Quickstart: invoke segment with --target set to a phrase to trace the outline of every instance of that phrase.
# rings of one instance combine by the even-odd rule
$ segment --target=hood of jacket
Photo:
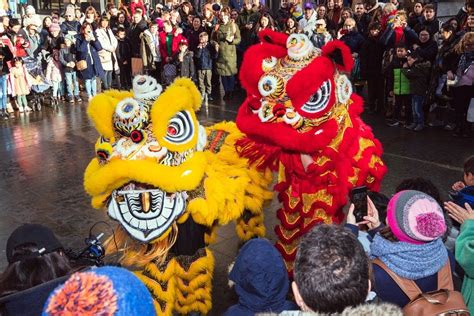
[[[229,279],[235,283],[235,290],[239,297],[239,304],[253,311],[270,310],[276,312],[282,311],[286,303],[285,298],[288,292],[289,286],[289,281],[287,272],[282,258],[280,254],[272,244],[267,239],[251,239],[242,247],[229,275]]]

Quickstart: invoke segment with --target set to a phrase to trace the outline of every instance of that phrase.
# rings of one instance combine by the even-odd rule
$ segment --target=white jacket
[[[97,28],[96,31],[97,40],[99,41],[102,47],[102,50],[98,52],[104,71],[110,71],[119,69],[115,52],[118,46],[118,42],[111,29],[110,28],[106,29],[101,28]],[[112,62],[115,61],[115,63]]]
[[[313,13],[308,20],[304,16],[303,17],[299,22],[299,29],[310,38],[313,34],[314,29],[315,30],[317,18],[317,14],[315,10],[313,10]]]

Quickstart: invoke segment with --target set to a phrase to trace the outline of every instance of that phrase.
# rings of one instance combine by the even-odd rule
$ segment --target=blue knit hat
[[[143,283],[132,273],[125,269],[116,267],[101,267],[87,271],[75,273],[63,284],[56,288],[50,295],[43,310],[43,316],[76,315],[90,316],[95,315],[124,316],[129,315],[152,316],[156,315],[151,295]]]

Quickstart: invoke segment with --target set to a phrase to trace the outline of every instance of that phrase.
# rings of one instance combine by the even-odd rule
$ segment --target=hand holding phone
[[[354,204],[355,208],[353,213],[355,217],[357,223],[364,221],[364,217],[368,215],[367,194],[367,189],[364,185],[360,187],[352,188],[351,193],[351,202]]]

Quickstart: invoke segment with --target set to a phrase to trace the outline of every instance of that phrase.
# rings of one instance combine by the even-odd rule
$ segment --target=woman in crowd
[[[41,31],[40,32],[41,42],[43,42],[45,41],[48,34],[49,27],[51,26],[52,22],[52,20],[50,16],[47,16],[43,18]]]
[[[91,6],[89,6],[86,10],[84,15],[84,19],[81,22],[82,26],[85,22],[89,23],[92,28],[92,29],[94,32],[97,27],[97,22],[99,15],[95,8]]]
[[[421,2],[416,2],[413,8],[413,11],[409,13],[408,22],[408,24],[410,28],[414,28],[419,22],[423,14],[423,3]]]
[[[102,78],[104,77],[104,72],[98,52],[103,49],[101,45],[94,35],[92,25],[85,21],[82,25],[80,32],[76,39],[76,48],[77,52],[76,59],[78,62],[78,67],[81,77],[84,81],[87,94],[89,99],[96,95],[97,91],[97,77]]]
[[[220,22],[216,27],[214,38],[219,45],[218,58],[216,63],[217,71],[221,78],[225,93],[224,100],[228,100],[232,99],[235,82],[235,76],[237,73],[237,56],[236,47],[240,42],[240,31],[237,25],[230,20],[230,9],[226,7],[220,13]]]
[[[274,22],[272,18],[269,13],[263,13],[260,17],[260,18],[254,30],[254,41],[255,43],[259,42],[258,35],[259,32],[264,30],[266,29],[275,30]]]
[[[286,34],[290,35],[298,32],[298,29],[297,24],[294,18],[292,17],[290,17],[286,20],[285,25],[283,32]]]
[[[421,57],[426,61],[430,61],[431,65],[433,65],[438,51],[438,46],[436,42],[432,37],[428,30],[424,29],[418,34],[419,41],[412,46],[414,51],[416,51],[419,55]]]
[[[470,32],[465,34],[458,44],[456,45],[455,50],[459,57],[456,73],[448,71],[447,76],[449,80],[453,80],[455,81],[453,93],[453,104],[455,108],[455,113],[456,129],[454,135],[467,137],[471,134],[470,127],[466,117],[470,102],[474,95],[474,32]]]
[[[109,27],[109,21],[107,17],[101,17],[99,20],[99,25],[96,31],[96,35],[102,49],[98,52],[104,73],[102,82],[104,90],[109,90],[112,86],[112,76],[113,72],[118,70],[117,58],[115,53],[118,44],[117,40],[112,31]]]

